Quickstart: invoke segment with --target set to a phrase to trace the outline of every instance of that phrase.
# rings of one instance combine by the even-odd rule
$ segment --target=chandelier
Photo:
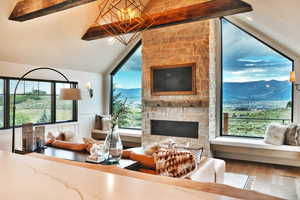
[[[103,0],[99,7],[100,12],[95,22],[96,25],[105,25],[103,27],[106,32],[113,37],[123,44],[127,46],[131,42],[135,40],[139,33],[135,30],[145,30],[149,28],[154,22],[152,18],[145,11],[145,7],[141,0]]]

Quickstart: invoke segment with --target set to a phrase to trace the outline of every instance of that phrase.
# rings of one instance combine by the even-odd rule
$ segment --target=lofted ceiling
[[[94,72],[105,72],[124,51],[127,48],[112,39],[105,39],[90,41],[85,41],[81,40],[82,36],[93,22],[97,15],[99,1],[94,2],[46,16],[23,22],[18,22],[7,20],[17,1],[18,0],[2,0],[0,3],[0,61],[27,64],[41,66],[53,66],[61,68]],[[300,56],[300,12],[298,11],[300,4],[300,0],[290,0],[286,1],[278,0],[244,0],[253,6],[254,11],[250,13],[237,15],[233,17],[249,25],[254,27],[274,40],[279,42]]]

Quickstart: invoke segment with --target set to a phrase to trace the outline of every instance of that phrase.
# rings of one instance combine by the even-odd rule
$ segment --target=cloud
[[[241,58],[237,60],[240,62],[245,62],[256,63],[263,62],[263,60],[259,59],[260,60],[255,59],[245,58]]]
[[[243,31],[227,21],[223,20],[223,26],[222,30],[223,42],[222,48],[223,60],[223,80],[237,82],[261,80],[288,80],[289,73],[292,69],[293,62],[272,49],[260,41]]]
[[[248,69],[237,71],[230,72],[233,74],[236,75],[246,74],[253,73],[266,72],[266,70],[265,69],[257,68],[251,68],[253,69]]]
[[[135,71],[141,71],[142,67],[142,62],[141,47],[139,47],[136,51],[127,61],[122,68],[124,70],[128,71],[132,70]]]

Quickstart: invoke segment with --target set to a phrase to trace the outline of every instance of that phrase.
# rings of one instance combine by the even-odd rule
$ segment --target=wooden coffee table
[[[47,147],[47,148],[41,151],[37,152],[38,153],[43,154],[47,156],[59,158],[67,160],[75,161],[80,162],[86,162],[86,158],[90,155],[86,152],[77,152],[69,150],[62,149],[51,147]],[[117,167],[125,169],[133,170],[137,170],[140,166],[139,162],[131,160],[126,159],[122,159],[118,162],[120,163],[115,164]]]

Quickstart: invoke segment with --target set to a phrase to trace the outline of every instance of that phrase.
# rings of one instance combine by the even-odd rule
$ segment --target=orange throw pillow
[[[86,144],[75,143],[60,141],[57,140],[53,141],[50,145],[50,146],[63,149],[75,151],[85,151],[87,146]]]
[[[155,169],[156,167],[156,165],[153,157],[151,156],[146,155],[142,154],[137,154],[133,152],[131,152],[129,156],[130,159],[136,161],[140,162],[143,166],[151,169]]]
[[[130,159],[130,154],[131,156],[132,151],[124,150],[122,153],[122,158],[125,159]]]
[[[152,170],[141,168],[140,167],[139,172],[155,175],[157,175],[157,174],[155,170]]]
[[[65,141],[66,139],[65,133],[62,132],[55,138],[56,140]]]

